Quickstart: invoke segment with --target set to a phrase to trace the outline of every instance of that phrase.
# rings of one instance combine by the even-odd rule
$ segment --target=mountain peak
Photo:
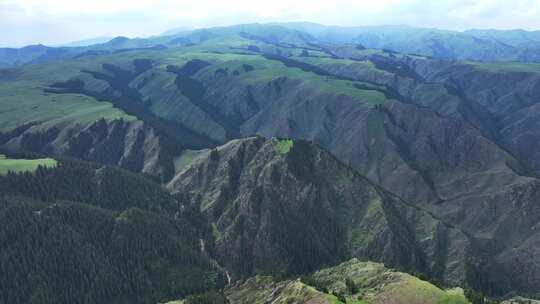
[[[130,40],[128,37],[122,36],[118,36],[110,40],[105,43],[106,44],[113,46],[119,45],[124,43]]]
[[[256,274],[286,275],[310,272],[324,265],[336,264],[350,257],[382,257],[380,261],[406,269],[429,273],[430,258],[425,250],[434,250],[433,246],[437,247],[437,226],[444,227],[444,234],[452,235],[447,242],[467,242],[466,236],[451,227],[447,227],[429,214],[411,207],[373,184],[317,145],[309,141],[273,138],[252,137],[245,139],[237,139],[207,152],[194,161],[192,165],[178,174],[168,186],[171,191],[181,195],[183,204],[201,211],[214,228],[218,258],[224,266],[238,277],[244,277]],[[434,238],[420,246],[421,237],[414,232],[422,226],[433,227],[423,232]],[[444,275],[453,280],[464,275],[458,268],[449,269]],[[465,262],[464,256],[455,255],[447,263],[461,264]],[[388,246],[400,249],[387,251]],[[440,253],[446,256],[450,252]]]

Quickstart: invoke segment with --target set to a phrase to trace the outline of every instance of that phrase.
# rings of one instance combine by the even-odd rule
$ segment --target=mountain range
[[[537,32],[476,30],[455,32],[405,27],[331,27],[306,23],[256,24],[193,30],[147,38],[118,37],[104,43],[81,47],[34,46],[0,50],[0,135],[0,161],[12,169],[0,176],[0,240],[8,248],[0,253],[0,303],[163,303],[169,301],[188,303],[481,303],[518,296],[540,298],[540,123],[540,65],[534,63],[539,55],[540,36]],[[13,164],[47,158],[57,161],[29,171]]]
[[[312,23],[270,23],[268,24],[249,24],[226,27],[219,27],[198,29],[180,28],[168,31],[159,36],[129,39],[124,37],[108,38],[102,37],[71,43],[61,47],[49,47],[41,45],[28,46],[20,49],[6,48],[0,49],[0,67],[8,67],[31,63],[40,63],[91,55],[100,55],[140,48],[161,48],[198,43],[211,37],[239,34],[252,35],[271,43],[286,43],[298,46],[305,46],[311,43],[320,44],[357,44],[367,48],[385,49],[403,53],[427,56],[438,59],[454,59],[493,62],[499,61],[540,62],[538,54],[540,47],[540,31],[508,30],[470,30],[462,32],[404,26],[382,26],[350,27],[328,26]]]

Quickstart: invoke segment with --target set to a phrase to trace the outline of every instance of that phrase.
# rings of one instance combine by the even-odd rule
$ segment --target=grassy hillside
[[[267,82],[280,77],[285,77],[302,81],[303,85],[324,93],[348,95],[363,102],[372,103],[381,103],[385,101],[384,95],[377,91],[355,87],[353,82],[320,75],[294,67],[284,65],[282,62],[265,58],[256,52],[247,51],[247,47],[259,45],[263,50],[268,44],[243,38],[237,35],[232,35],[225,38],[220,37],[204,41],[199,45],[160,51],[137,51],[99,56],[93,56],[61,61],[55,63],[26,66],[16,69],[8,69],[0,70],[0,132],[6,132],[26,123],[40,123],[44,128],[60,124],[75,123],[87,124],[102,118],[109,120],[120,118],[131,121],[134,117],[111,105],[111,101],[102,98],[98,101],[95,96],[91,96],[77,92],[65,94],[52,94],[46,90],[50,85],[76,78],[88,79],[87,75],[82,71],[99,71],[104,63],[124,67],[137,58],[144,58],[154,61],[156,66],[164,71],[168,65],[180,66],[193,59],[209,61],[213,65],[201,73],[200,77],[205,77],[214,73],[218,70],[224,70],[232,73],[237,71],[239,79],[247,84],[255,84]],[[93,91],[100,92],[108,88],[107,83],[101,80],[88,84]],[[323,63],[330,57],[322,52],[322,57],[310,57],[309,64]],[[247,74],[243,69],[244,63],[255,68]],[[291,50],[290,48],[274,47],[270,52]],[[143,97],[155,99],[161,97],[154,92],[151,96],[145,95],[143,90]],[[155,110],[162,115],[166,115],[165,109],[155,106]],[[301,48],[291,54],[300,54]],[[291,57],[297,60],[303,59],[299,57]]]
[[[243,36],[233,30],[222,32],[227,34],[212,35],[196,44],[155,51],[136,50],[100,56],[89,56],[52,63],[27,66],[21,68],[0,70],[0,132],[11,130],[24,123],[39,122],[46,126],[77,122],[85,125],[100,118],[110,119],[123,118],[129,120],[135,118],[120,109],[112,107],[113,101],[104,99],[97,101],[96,97],[78,93],[52,94],[44,91],[49,85],[75,78],[89,79],[82,71],[99,71],[104,63],[123,67],[139,57],[154,60],[156,68],[165,71],[168,65],[181,66],[194,58],[210,62],[211,66],[201,71],[197,78],[205,78],[219,71],[225,71],[236,76],[247,85],[254,85],[268,82],[280,77],[285,77],[301,81],[303,86],[334,95],[347,95],[364,103],[373,104],[384,103],[387,99],[380,86],[322,75],[263,56],[260,54],[278,54],[292,60],[315,66],[328,68],[352,65],[377,74],[377,67],[369,59],[361,61],[338,58],[334,55],[342,53],[352,58],[390,55],[379,50],[337,47],[331,54],[324,47],[308,45],[298,46],[275,43],[257,36]],[[478,64],[479,68],[498,72],[507,71],[538,71],[536,65],[525,65],[517,63],[497,63],[495,64]],[[151,109],[159,115],[170,118],[169,108],[154,104]],[[109,87],[104,81],[92,81],[91,87],[94,92],[101,92]],[[150,95],[142,90],[143,98],[159,99],[165,97],[166,90],[162,93],[154,92]],[[245,63],[254,69],[247,72],[243,69]],[[162,84],[166,85],[167,79],[163,78]]]
[[[129,120],[134,118],[115,108],[109,102],[102,102],[88,96],[77,94],[56,95],[44,92],[44,88],[57,81],[62,81],[79,74],[80,70],[91,65],[89,62],[80,61],[68,63],[59,63],[47,65],[39,65],[24,67],[17,70],[0,70],[0,132],[5,132],[27,123],[42,123],[44,128],[59,124],[74,123],[88,124],[101,118],[112,119],[123,118]]]
[[[101,102],[87,96],[76,94],[56,95],[45,93],[38,88],[34,87],[35,84],[6,84],[0,82],[0,131],[5,132],[29,122],[38,123],[43,123],[43,127],[53,126],[59,124],[76,122],[83,124],[87,124],[103,118],[110,120],[120,118],[129,119],[134,119],[121,111],[112,107],[112,104]]]
[[[410,304],[471,304],[464,294],[463,290],[459,288],[445,290],[413,276],[387,268],[382,264],[370,262],[361,262],[354,259],[334,267],[323,269],[311,275],[298,279],[280,281],[268,276],[257,276],[234,284],[226,288],[221,296],[222,300],[217,296],[206,295],[206,303],[204,295],[166,303],[168,304],[190,304],[203,303],[218,304],[222,303],[241,304],[285,303],[290,304]]]
[[[52,167],[56,166],[57,163],[56,160],[50,158],[34,159],[17,159],[9,158],[4,155],[0,154],[0,174],[5,174],[10,171],[16,172],[33,171],[39,166]]]
[[[304,281],[312,284],[320,289],[339,295],[346,300],[346,303],[407,303],[464,304],[470,303],[464,295],[463,290],[458,288],[454,289],[445,290],[411,275],[386,268],[383,264],[370,262],[363,262],[353,259],[338,266],[318,271],[312,275],[305,278]]]

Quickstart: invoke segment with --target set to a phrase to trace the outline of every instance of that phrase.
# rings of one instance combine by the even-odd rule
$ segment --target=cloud
[[[307,21],[346,26],[359,25],[406,24],[413,26],[432,27],[460,30],[470,28],[513,28],[540,29],[540,0],[440,0],[436,1],[418,0],[339,0],[330,1],[310,0],[275,0],[269,1],[227,0],[95,0],[91,1],[73,0],[0,0],[0,27],[3,33],[0,37],[0,45],[12,45],[17,46],[34,43],[53,44],[105,35],[145,36],[156,34],[175,27],[201,27],[256,22],[291,21]]]

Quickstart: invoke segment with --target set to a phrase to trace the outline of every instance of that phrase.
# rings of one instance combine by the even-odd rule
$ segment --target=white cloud
[[[234,0],[96,0],[89,1],[74,0],[0,0],[0,45],[23,45],[33,43],[56,43],[105,35],[145,36],[159,33],[168,29],[181,26],[197,27],[255,22],[288,21],[308,21],[340,25],[361,25],[406,24],[418,26],[454,29],[479,28],[513,28],[540,29],[540,0],[439,0],[435,1],[421,0],[335,0],[331,1],[309,0],[274,0],[270,1]]]

